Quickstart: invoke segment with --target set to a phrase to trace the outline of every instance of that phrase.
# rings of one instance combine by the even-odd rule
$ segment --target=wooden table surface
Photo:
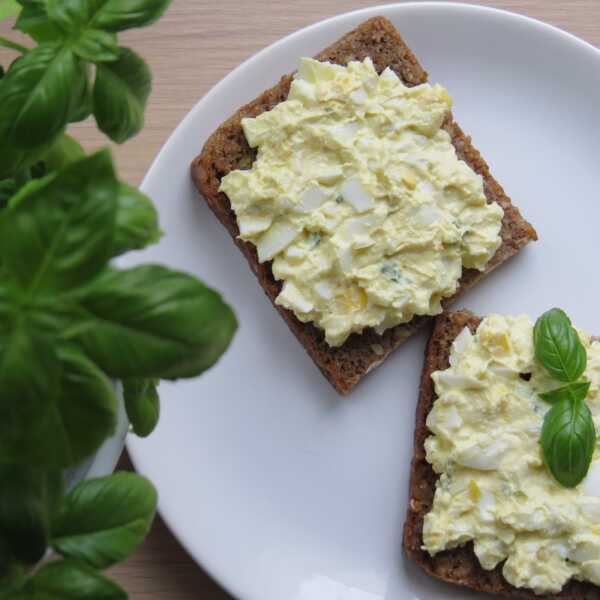
[[[145,56],[154,74],[154,90],[148,106],[145,129],[138,137],[121,147],[115,147],[115,156],[121,177],[135,184],[139,183],[154,157],[173,129],[198,100],[215,84],[242,61],[264,47],[293,31],[339,13],[382,3],[362,0],[219,0],[174,0],[172,6],[160,22],[149,29],[130,32],[120,38]],[[170,600],[232,600],[189,557],[158,518],[150,535],[138,552],[126,562],[113,568],[111,574],[127,589],[133,600],[165,599]],[[600,0],[487,0],[473,3],[499,7],[532,16],[562,28],[600,47]],[[88,150],[105,144],[105,139],[98,135],[92,123],[85,123],[72,128]],[[0,35],[9,35],[8,22],[0,23]],[[132,468],[125,455],[119,468]]]

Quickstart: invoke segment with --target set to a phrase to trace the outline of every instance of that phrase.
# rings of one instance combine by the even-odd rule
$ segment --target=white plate
[[[223,292],[236,309],[241,325],[231,348],[215,369],[196,381],[161,385],[163,413],[157,432],[148,440],[129,439],[128,446],[136,467],[159,486],[161,514],[192,556],[236,596],[245,600],[384,600],[466,598],[465,591],[429,579],[404,559],[401,548],[413,430],[413,419],[425,334],[414,337],[344,400],[333,391],[266,299],[238,250],[191,186],[188,167],[210,133],[236,109],[293,68],[301,56],[312,55],[367,18],[382,13],[392,20],[434,80],[447,86],[455,100],[455,116],[490,163],[496,176],[542,237],[460,302],[482,314],[497,311],[536,315],[553,304],[564,307],[581,327],[600,332],[598,312],[598,224],[600,220],[600,52],[575,37],[539,22],[502,11],[458,4],[412,3],[363,10],[330,19],[289,36],[246,61],[202,99],[173,134],[151,169],[142,188],[156,200],[166,235],[160,244],[128,261],[156,260],[193,272]]]

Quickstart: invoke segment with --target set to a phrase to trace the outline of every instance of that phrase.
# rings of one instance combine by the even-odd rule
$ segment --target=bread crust
[[[426,514],[431,510],[438,476],[426,460],[425,441],[430,433],[426,424],[426,419],[436,398],[431,373],[448,368],[451,345],[456,336],[467,326],[474,334],[482,319],[467,310],[453,312],[448,312],[437,317],[426,348],[415,418],[414,451],[411,467],[408,504],[403,536],[403,546],[407,557],[415,562],[429,574],[444,581],[476,590],[518,599],[600,600],[600,588],[588,582],[571,581],[557,594],[539,595],[528,589],[514,587],[503,578],[501,565],[490,571],[482,569],[474,552],[472,542],[458,548],[441,552],[432,557],[421,547],[423,543],[423,521]]]
[[[352,334],[342,346],[334,348],[325,343],[323,332],[312,324],[300,322],[292,312],[276,304],[275,300],[282,284],[274,279],[269,263],[259,263],[254,245],[240,239],[236,216],[226,195],[218,191],[221,179],[232,170],[251,168],[256,152],[248,146],[241,125],[242,118],[257,116],[287,98],[293,75],[287,74],[277,84],[241,108],[218,128],[207,140],[200,154],[192,161],[191,174],[196,186],[215,215],[227,230],[246,259],[268,298],[321,371],[339,393],[346,394],[370,371],[381,363],[414,332],[430,321],[431,317],[417,316],[409,322],[389,329],[380,335],[369,329],[360,334]],[[379,73],[389,66],[408,86],[427,82],[427,75],[390,21],[383,17],[375,17],[365,22],[317,55],[318,60],[342,64],[370,57]],[[502,244],[483,272],[470,269],[463,270],[457,293],[445,301],[445,306],[458,297],[479,280],[515,254],[530,241],[537,239],[536,231],[522,216],[490,173],[487,164],[449,114],[444,125],[451,137],[458,156],[484,178],[484,189],[488,202],[497,202],[505,210],[501,232]]]

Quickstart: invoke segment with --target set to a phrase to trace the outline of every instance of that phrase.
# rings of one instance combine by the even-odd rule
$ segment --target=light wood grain
[[[185,0],[175,0],[163,19],[150,29],[136,31],[120,36],[123,42],[129,44],[144,55],[154,72],[154,91],[148,106],[145,130],[125,146],[114,148],[120,175],[132,183],[139,183],[154,157],[173,129],[197,101],[216,83],[242,61],[262,48],[294,30],[339,13],[380,3],[360,0]],[[230,600],[230,596],[223,592],[191,560],[159,519],[143,547],[128,561],[112,569],[111,574],[127,589],[134,600],[166,599],[171,600]],[[496,0],[472,3],[503,8],[535,17],[571,32],[600,47],[600,0]],[[73,128],[88,150],[106,143],[90,122]],[[7,22],[0,25],[0,35],[9,35]],[[124,456],[120,468],[131,468],[128,459]],[[0,52],[0,60],[9,55]]]

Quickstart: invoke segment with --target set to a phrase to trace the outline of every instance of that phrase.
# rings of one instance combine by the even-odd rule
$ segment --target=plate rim
[[[339,13],[298,29],[275,41],[249,56],[211,87],[193,106],[170,134],[151,163],[139,187],[144,192],[148,194],[154,172],[165,156],[177,145],[181,134],[203,109],[205,104],[242,71],[283,45],[297,38],[305,36],[327,24],[346,18],[359,17],[370,18],[379,14],[386,17],[392,12],[415,9],[446,9],[487,14],[491,17],[501,18],[510,21],[529,25],[562,38],[600,61],[600,48],[561,28],[531,16],[505,9],[468,3],[442,0],[412,0],[406,2],[382,4]],[[158,512],[169,530],[196,564],[214,581],[233,597],[242,600],[262,600],[255,597],[247,595],[243,589],[239,589],[235,581],[227,576],[226,570],[222,568],[223,562],[200,551],[192,549],[183,528],[179,526],[163,507],[159,497]],[[144,472],[140,467],[143,459],[137,455],[129,437],[125,444],[134,467],[137,471]]]

